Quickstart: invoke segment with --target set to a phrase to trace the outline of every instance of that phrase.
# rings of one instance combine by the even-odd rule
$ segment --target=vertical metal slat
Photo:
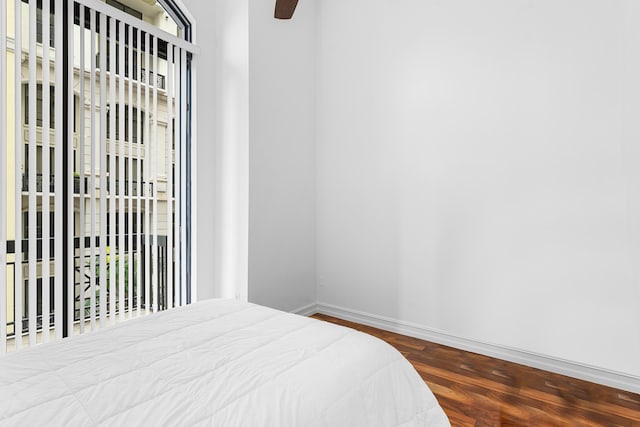
[[[142,195],[144,182],[142,175],[142,151],[141,146],[143,142],[142,127],[142,120],[144,117],[141,113],[142,108],[141,89],[141,84],[142,76],[141,72],[142,52],[142,45],[141,40],[142,34],[140,30],[136,28],[135,33],[135,39],[137,43],[137,59],[136,74],[137,78],[136,87],[136,96],[137,110],[136,115],[137,119],[136,130],[138,138],[137,145],[137,177],[138,183],[137,187],[136,214],[136,250],[136,255],[138,262],[136,270],[137,284],[137,289],[136,314],[141,316],[142,286],[142,243],[141,239],[142,233],[141,224],[142,202]]]
[[[166,151],[167,199],[167,217],[166,221],[167,239],[167,259],[166,272],[167,278],[166,284],[167,294],[167,304],[169,309],[173,308],[173,295],[174,289],[173,266],[173,239],[172,235],[173,229],[172,217],[173,213],[173,175],[172,171],[173,165],[173,152],[172,148],[173,140],[173,96],[174,92],[173,83],[174,68],[173,61],[173,52],[174,48],[171,44],[167,44],[167,108],[168,112],[167,123],[167,130],[165,139]]]
[[[15,209],[14,213],[15,229],[15,263],[14,268],[15,274],[14,285],[14,341],[16,350],[22,349],[22,314],[23,294],[22,290],[23,274],[23,243],[22,206],[22,178],[21,174],[23,170],[22,148],[23,144],[22,137],[22,73],[21,69],[22,43],[22,0],[15,0],[14,4],[15,16],[14,26],[15,30],[14,81],[14,142],[15,172],[14,177],[15,181]]]
[[[124,61],[125,40],[124,23],[119,21],[118,26],[119,29],[118,34],[119,41],[118,50],[118,58],[119,62],[118,67],[118,101],[119,121],[118,125],[119,131],[118,151],[119,155],[119,189],[118,224],[119,222],[117,253],[119,258],[117,276],[118,290],[118,301],[119,319],[124,321],[125,311],[125,271],[124,266],[126,261],[125,248],[125,240],[124,213],[125,207],[124,160],[125,152],[124,148],[125,132],[125,95],[124,90],[125,84]]]
[[[7,5],[6,0],[0,0],[0,11],[2,11],[0,18],[0,100],[2,107],[0,110],[0,165],[7,165],[7,118],[6,113],[8,104],[6,85],[7,32],[6,17]],[[7,228],[7,220],[5,215],[0,218],[0,355],[6,354],[7,348],[7,279],[7,258],[6,254]],[[5,167],[3,166],[0,178],[0,212],[6,212],[7,206],[7,197],[6,184],[8,181]]]
[[[29,101],[28,110],[29,119],[28,132],[28,152],[29,156],[28,175],[28,210],[29,228],[28,261],[28,325],[29,346],[36,345],[37,329],[37,212],[37,144],[36,135],[37,113],[37,89],[36,74],[37,70],[36,43],[36,17],[37,7],[36,0],[29,0],[29,19],[28,86]]]
[[[67,0],[67,32],[68,52],[66,56],[69,63],[67,70],[67,92],[65,95],[67,98],[67,120],[66,124],[67,132],[67,157],[65,160],[67,163],[67,199],[66,237],[67,259],[67,276],[66,280],[67,294],[67,336],[72,337],[74,333],[75,303],[75,243],[74,239],[75,231],[75,224],[73,176],[74,166],[74,53],[74,0]]]
[[[181,123],[181,111],[180,107],[181,99],[181,59],[182,49],[176,47],[176,53],[174,57],[174,68],[176,71],[174,79],[174,85],[175,91],[174,96],[176,100],[175,123],[175,129],[176,139],[174,151],[175,167],[174,188],[174,202],[175,220],[173,225],[175,240],[174,244],[175,248],[175,267],[174,271],[176,286],[176,305],[183,305],[182,289],[181,284],[180,247],[180,214],[179,203],[181,191],[180,185],[181,167],[180,151],[181,141],[180,135]]]
[[[180,215],[180,271],[181,301],[182,305],[187,305],[187,277],[186,240],[186,197],[187,193],[186,184],[186,139],[187,111],[186,107],[187,101],[187,88],[186,84],[187,68],[187,52],[181,49],[180,82],[180,160],[181,168],[180,185],[181,189],[179,203]]]
[[[63,135],[62,131],[63,123],[62,109],[63,99],[63,70],[61,65],[63,61],[63,49],[59,48],[63,42],[62,29],[63,9],[61,1],[55,1],[55,44],[57,48],[55,54],[55,103],[57,107],[55,111],[55,170],[58,177],[55,181],[55,253],[55,279],[54,295],[55,333],[56,339],[61,339],[63,335],[63,289],[64,283],[62,258],[64,237],[63,232],[62,200],[63,190],[61,175],[63,168]]]
[[[43,342],[49,342],[50,338],[50,219],[50,146],[50,89],[50,54],[49,50],[50,42],[50,5],[49,1],[44,1],[42,7],[42,44],[43,48],[42,69],[42,109],[43,113],[42,126],[42,215],[42,317],[42,332]]]
[[[158,184],[157,180],[158,172],[158,160],[159,154],[158,150],[159,146],[158,141],[158,66],[158,39],[154,35],[153,40],[153,79],[147,83],[153,85],[153,108],[152,112],[153,122],[153,133],[152,142],[154,149],[152,150],[151,167],[152,179],[154,191],[153,196],[152,220],[153,224],[152,237],[152,265],[153,271],[152,275],[153,287],[153,311],[158,312],[159,292],[159,286],[160,262],[158,256],[159,241],[158,237]]]
[[[197,105],[197,56],[191,55],[191,84],[190,93],[191,97],[190,116],[190,149],[191,167],[189,171],[190,178],[197,177],[197,116],[194,112],[194,106]],[[190,239],[189,243],[192,253],[197,246],[197,240],[198,234],[192,231],[197,228],[197,213],[196,198],[192,197],[189,207],[191,220],[189,224],[190,230]],[[197,256],[192,256],[190,261],[190,277],[189,288],[191,296],[190,303],[194,303],[198,301]],[[198,184],[197,179],[190,179],[191,195],[198,195]]]
[[[79,30],[79,96],[78,115],[79,139],[78,160],[77,164],[79,177],[79,256],[78,260],[79,270],[79,331],[81,335],[85,330],[85,276],[86,272],[85,263],[85,239],[86,235],[85,214],[85,150],[85,113],[84,108],[85,96],[85,9],[83,5],[79,4],[80,25]]]
[[[181,245],[181,230],[180,226],[181,222],[181,214],[180,203],[182,192],[181,184],[182,168],[181,148],[182,144],[182,108],[179,106],[183,103],[182,84],[182,61],[183,49],[178,49],[175,58],[175,67],[177,70],[176,77],[176,98],[178,101],[178,105],[176,109],[176,143],[175,152],[176,164],[175,189],[175,222],[174,226],[176,243],[175,241],[176,250],[175,252],[176,264],[175,273],[177,285],[176,298],[180,306],[185,305],[186,294],[183,289],[182,280]]]
[[[90,294],[89,298],[90,306],[90,325],[93,332],[96,328],[96,222],[96,188],[97,184],[96,171],[96,160],[97,152],[96,145],[97,135],[96,112],[96,47],[96,12],[91,8],[90,13],[90,100],[90,137],[91,141],[90,156],[90,180],[91,186],[89,190],[90,200],[90,260],[89,264],[90,272]]]
[[[107,292],[106,288],[107,284],[106,256],[107,224],[107,182],[106,178],[107,164],[107,116],[106,112],[107,104],[106,81],[107,67],[106,60],[107,22],[106,15],[101,13],[99,30],[100,40],[100,48],[99,50],[100,60],[100,168],[99,172],[100,178],[100,231],[99,235],[100,249],[99,283],[100,309],[100,327],[106,326],[107,316]]]
[[[133,254],[133,216],[132,218],[133,209],[133,121],[133,25],[128,25],[128,75],[129,79],[128,94],[128,127],[129,131],[128,142],[128,213],[128,250],[126,255],[128,260],[128,317],[131,317],[133,312],[133,290],[134,286],[133,273],[135,266]]]
[[[109,33],[109,56],[108,63],[110,79],[109,84],[109,141],[108,145],[109,151],[109,189],[108,193],[109,207],[109,214],[108,218],[109,230],[109,238],[108,243],[110,252],[109,261],[108,295],[109,305],[109,323],[115,322],[116,310],[115,302],[117,293],[115,292],[116,284],[116,256],[117,252],[115,247],[116,227],[116,195],[117,191],[115,183],[116,169],[116,113],[117,109],[116,102],[116,22],[113,17],[108,17],[109,23],[108,29]],[[104,286],[108,283],[105,281]]]
[[[145,130],[144,134],[145,138],[145,160],[148,166],[144,169],[145,181],[145,186],[144,199],[145,203],[144,216],[144,229],[145,233],[144,248],[145,280],[144,278],[145,290],[145,313],[150,313],[150,300],[149,302],[151,281],[150,278],[150,247],[149,217],[150,203],[149,196],[152,189],[150,183],[149,165],[150,153],[150,148],[151,138],[149,138],[149,122],[150,118],[149,109],[149,83],[150,79],[149,66],[149,33],[145,33],[144,37],[145,75],[145,107],[146,119],[144,125]]]

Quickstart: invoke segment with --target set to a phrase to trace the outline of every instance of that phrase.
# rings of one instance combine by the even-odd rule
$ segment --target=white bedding
[[[368,335],[320,321],[230,300],[211,300],[133,320],[90,334],[6,355],[0,359],[0,425],[23,426],[52,425],[68,426],[85,425],[116,426],[147,425],[279,426],[448,426],[448,421],[433,395],[410,364],[391,346]]]

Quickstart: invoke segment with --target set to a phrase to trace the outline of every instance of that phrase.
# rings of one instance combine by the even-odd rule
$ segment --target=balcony
[[[129,194],[130,190],[129,187],[130,181],[125,179],[124,184],[124,195],[137,197],[138,196],[146,197],[146,193],[145,189],[148,183],[150,198],[154,195],[153,183],[141,182],[135,180],[131,182],[131,194]],[[36,192],[41,193],[43,190],[43,174],[36,174]],[[22,174],[22,192],[29,192],[29,174]],[[80,194],[80,177],[76,176],[74,179],[74,194]],[[55,190],[55,175],[50,175],[49,192],[54,194]],[[84,195],[91,194],[88,192],[89,186],[89,177],[84,176]],[[115,195],[120,196],[120,180],[115,180]],[[107,193],[111,195],[110,181],[111,180],[107,179]]]
[[[131,189],[132,193],[131,195],[135,197],[139,195],[143,197],[147,195],[145,189],[147,186],[147,182],[143,181],[140,186],[140,182],[134,180],[131,183]],[[129,180],[124,180],[124,195],[129,197]],[[115,195],[118,196],[120,195],[120,180],[116,179],[115,182]],[[154,193],[153,188],[153,183],[148,183],[149,188],[149,196],[152,197]],[[107,180],[107,190],[108,194],[111,194],[110,182],[111,181]],[[140,195],[139,193],[140,188]]]
[[[157,86],[158,89],[162,90],[166,90],[166,76],[161,74],[157,74],[152,71],[149,71],[149,87]],[[137,71],[137,67],[133,66],[133,80],[140,81],[140,83],[147,83],[146,78],[146,68],[141,68],[141,75],[138,79]],[[96,56],[96,68],[100,69],[100,55],[99,52]],[[128,64],[125,64],[125,77],[129,78]],[[108,60],[107,63],[106,71],[110,72],[110,65]],[[118,73],[116,70],[116,76]]]
[[[114,253],[118,250],[115,261],[116,283],[110,286],[110,264],[107,264],[105,273],[100,273],[100,255],[96,254],[92,259],[89,248],[93,244],[97,249],[102,244],[110,245],[109,236],[103,241],[98,237],[92,242],[90,237],[85,237],[85,252],[80,252],[80,237],[75,235],[73,251],[73,268],[76,273],[74,283],[68,289],[73,292],[74,304],[73,326],[77,328],[82,318],[86,319],[91,315],[92,278],[94,278],[93,288],[96,304],[94,309],[99,317],[101,308],[99,303],[101,290],[105,295],[107,300],[113,300],[115,304],[113,313],[110,305],[105,306],[107,315],[119,314],[120,305],[119,286],[123,282],[125,290],[124,308],[127,313],[130,309],[134,311],[147,309],[146,295],[153,299],[154,288],[150,286],[149,278],[145,274],[145,252],[150,244],[157,242],[158,257],[157,261],[151,260],[150,270],[158,273],[157,303],[161,310],[168,308],[168,293],[172,292],[174,302],[179,297],[177,290],[169,286],[169,278],[167,272],[167,236],[159,236],[155,238],[133,232],[131,248],[128,241],[129,235],[125,234],[125,248],[117,248],[118,237],[112,246]],[[5,326],[8,338],[15,338],[14,320],[15,306],[19,303],[22,307],[21,328],[25,336],[29,331],[29,287],[26,280],[23,285],[22,300],[15,300],[15,270],[22,267],[24,278],[28,277],[28,240],[22,240],[22,262],[7,261],[8,283],[14,285],[7,302],[9,309],[7,322]],[[39,276],[36,284],[37,290],[36,329],[38,334],[44,333],[43,326],[42,297],[42,286],[48,282],[50,287],[50,301],[49,324],[53,326],[55,319],[55,289],[52,282],[54,269],[51,269],[49,279],[44,280]],[[37,264],[42,266],[42,249],[43,239],[37,238]],[[51,261],[56,261],[54,239],[49,239]],[[125,276],[120,280],[118,264],[122,260],[125,267]],[[128,268],[133,269],[133,282],[129,284]],[[8,253],[15,253],[15,242],[10,246]],[[174,258],[172,267],[176,267]],[[137,284],[139,276],[142,282]]]
[[[166,90],[166,80],[165,76],[161,74],[157,74],[157,75],[150,71],[149,73],[150,85],[151,86],[157,85],[158,88],[162,90]],[[140,81],[143,83],[146,83],[146,70],[142,69]]]
[[[36,192],[41,193],[43,190],[43,174],[36,174]],[[22,192],[29,192],[29,174],[22,174]],[[49,192],[52,193],[55,191],[55,175],[51,174],[49,178]]]

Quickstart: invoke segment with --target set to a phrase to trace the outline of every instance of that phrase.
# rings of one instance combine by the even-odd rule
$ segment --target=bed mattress
[[[134,425],[199,426],[448,426],[448,421],[433,395],[414,369],[400,353],[383,341],[359,332],[324,322],[232,300],[210,300],[127,321],[96,332],[6,355],[0,359],[0,425],[21,426],[129,426]]]

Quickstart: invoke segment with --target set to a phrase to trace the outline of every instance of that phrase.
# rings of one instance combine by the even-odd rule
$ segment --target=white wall
[[[198,25],[199,62],[198,111],[197,248],[200,297],[237,296],[288,310],[313,301],[314,247],[316,252],[319,301],[415,323],[460,336],[526,350],[635,375],[640,375],[640,291],[637,263],[640,247],[640,150],[637,117],[640,110],[638,10],[633,1],[511,1],[325,0],[317,3],[317,50],[314,54],[310,2],[301,2],[293,22],[279,22],[255,13],[270,10],[272,1],[251,0],[251,18],[248,0],[184,0],[192,14],[215,21],[215,25]],[[316,71],[316,124],[310,118],[308,68]],[[249,220],[249,129],[251,133],[251,215]],[[291,71],[293,92],[278,72],[283,68]],[[251,260],[247,268],[249,223],[251,228]],[[313,162],[313,135],[317,135],[317,162]],[[312,190],[316,166],[317,211]],[[289,127],[275,126],[290,117]],[[317,219],[317,247],[312,231]]]
[[[319,301],[409,322],[467,338],[515,348],[640,376],[640,83],[640,3],[634,0],[481,0],[324,0],[318,2],[319,48],[318,59],[317,258]]]
[[[314,143],[315,99],[315,6],[313,1],[307,0],[298,7],[295,21],[277,21],[273,19],[274,0],[185,0],[185,5],[197,21],[196,40],[201,50],[198,60],[197,117],[198,134],[197,161],[197,277],[199,298],[235,297],[287,310],[291,310],[315,302],[315,147]]]
[[[275,0],[250,0],[249,22],[250,50],[250,175],[249,234],[249,301],[285,310],[293,310],[316,301],[315,237],[315,62],[316,53],[315,0],[301,0],[293,20],[282,21],[273,19]]]
[[[196,17],[196,41],[202,51],[197,60],[197,163],[197,268],[198,298],[203,299],[217,297],[230,297],[247,298],[248,216],[248,160],[249,128],[248,93],[249,89],[248,56],[248,0],[184,0],[189,12]]]

